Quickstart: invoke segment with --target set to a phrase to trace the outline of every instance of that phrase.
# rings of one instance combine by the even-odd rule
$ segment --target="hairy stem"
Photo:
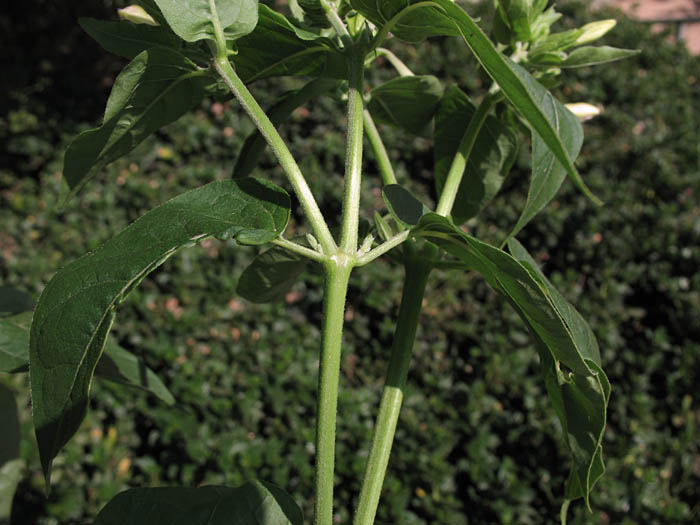
[[[316,454],[315,504],[314,525],[333,525],[333,500],[335,449],[335,432],[340,364],[345,304],[348,282],[352,267],[351,258],[342,255],[331,258],[326,264],[326,271],[322,344],[319,375],[317,425],[316,430]]]

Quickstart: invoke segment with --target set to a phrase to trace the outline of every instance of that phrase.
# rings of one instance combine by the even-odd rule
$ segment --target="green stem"
[[[349,55],[348,125],[347,132],[347,144],[345,166],[345,185],[340,248],[345,254],[355,254],[357,250],[361,185],[363,142],[363,116],[364,102],[363,98],[364,58],[358,50],[350,50]]]
[[[405,278],[400,309],[394,337],[386,381],[375,426],[375,430],[353,525],[373,525],[388,463],[402,402],[424,294],[428,278],[433,266],[432,258],[437,250],[434,246],[428,245],[418,254],[412,253],[411,243],[406,243],[407,257]]]
[[[407,6],[396,14],[390,20],[386,22],[376,34],[370,44],[370,50],[375,49],[380,46],[394,28],[395,25],[405,16],[414,10],[426,7],[433,7],[444,13],[444,9],[437,3],[430,1],[421,1]]]
[[[385,48],[380,47],[376,49],[376,53],[381,56],[384,56],[399,74],[401,77],[408,76],[416,76],[405,63],[396,55],[391,51]]]
[[[367,109],[363,111],[364,130],[375,155],[377,163],[382,179],[384,185],[397,184],[397,179],[392,164],[378,130],[371,115]]]
[[[300,202],[316,236],[327,255],[335,253],[337,249],[334,239],[307,183],[298,165],[275,127],[231,66],[228,59],[219,57],[214,62],[214,67],[218,73],[254,122],[270,146],[285,172]]]
[[[333,525],[333,501],[335,446],[335,432],[342,337],[346,296],[349,277],[353,266],[352,258],[342,255],[331,258],[326,264],[326,271],[322,344],[319,374],[318,405],[316,436],[316,477],[315,482],[316,492],[314,504],[315,508],[314,521],[315,525]]]
[[[478,135],[489,113],[497,100],[495,95],[487,95],[478,107],[465,131],[452,162],[446,181],[441,193],[439,202],[436,211],[439,215],[446,216],[450,214],[470,155]]]

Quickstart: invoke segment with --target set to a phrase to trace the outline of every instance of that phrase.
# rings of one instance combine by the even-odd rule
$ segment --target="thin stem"
[[[227,59],[219,57],[214,62],[214,67],[254,122],[270,146],[285,172],[300,202],[316,236],[321,244],[325,253],[329,255],[337,252],[337,247],[328,226],[300,169],[284,141],[277,131],[275,127],[231,66]]]
[[[446,181],[441,193],[439,202],[436,211],[439,215],[446,216],[451,213],[468,160],[479,133],[489,113],[493,107],[496,101],[495,96],[487,95],[482,101],[474,114],[465,131],[452,162]]]
[[[428,244],[421,254],[409,255],[406,265],[406,273],[400,309],[392,346],[391,356],[370,451],[354,520],[354,525],[373,525],[388,463],[403,398],[406,381],[426,285],[432,266],[432,256],[436,249]],[[412,247],[406,245],[407,250],[410,254]]]
[[[396,55],[391,51],[385,48],[380,47],[376,49],[377,54],[384,56],[399,74],[401,76],[416,76],[405,63]]]
[[[373,150],[382,179],[384,185],[397,184],[397,179],[392,164],[378,130],[369,111],[365,109],[363,112],[364,131]]]
[[[343,252],[349,254],[355,254],[357,250],[362,168],[363,138],[363,115],[364,103],[363,99],[364,59],[357,50],[352,50],[349,55],[349,74],[347,143],[345,166],[345,187],[340,248]]]
[[[445,11],[440,5],[435,2],[429,1],[423,1],[409,5],[400,11],[382,26],[373,39],[370,45],[370,49],[375,49],[379,47],[400,20],[402,18],[414,10],[426,7],[433,7],[443,12]]]
[[[395,247],[403,243],[408,237],[410,233],[410,230],[406,230],[395,235],[375,248],[363,255],[357,258],[356,266],[360,267],[366,265]]]
[[[314,503],[315,509],[314,525],[333,525],[333,500],[335,449],[335,435],[337,404],[342,337],[346,296],[349,278],[352,268],[352,261],[344,255],[334,257],[326,263],[323,332],[319,375],[317,424],[316,431],[316,477],[315,481],[316,493]]]
[[[318,262],[322,263],[328,260],[328,257],[316,251],[286,239],[280,237],[272,241],[272,243],[289,251]]]
[[[338,14],[335,8],[326,0],[319,0],[320,3],[325,13],[327,19],[336,33],[344,44],[352,43],[352,38],[345,24]]]

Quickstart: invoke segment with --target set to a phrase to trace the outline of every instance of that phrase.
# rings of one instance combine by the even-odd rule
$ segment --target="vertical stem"
[[[363,102],[364,58],[358,48],[349,51],[348,127],[347,132],[347,144],[345,166],[345,185],[342,226],[340,247],[343,252],[350,254],[355,254],[357,250],[360,200],[363,144]]]
[[[397,184],[397,179],[392,164],[378,130],[369,111],[365,109],[363,112],[364,127],[365,133],[369,141],[375,155],[382,179],[384,185]]]
[[[398,319],[395,331],[386,382],[383,392],[373,438],[361,491],[354,519],[354,525],[373,525],[398,420],[412,352],[414,344],[425,289],[430,272],[433,268],[431,257],[436,251],[435,247],[428,245],[420,253],[409,256],[406,265],[406,273]],[[406,244],[407,251],[410,245]]]
[[[346,296],[349,278],[352,268],[351,258],[343,256],[335,256],[326,263],[326,271],[322,344],[319,374],[318,405],[316,436],[316,475],[315,516],[314,521],[315,525],[333,525],[333,503],[336,417],[342,337]]]

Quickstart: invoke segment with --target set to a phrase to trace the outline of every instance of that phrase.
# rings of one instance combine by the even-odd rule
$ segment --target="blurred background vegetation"
[[[603,115],[585,125],[586,141],[578,166],[588,184],[607,204],[597,209],[566,182],[556,201],[518,236],[557,286],[589,321],[600,342],[603,364],[613,386],[604,451],[608,471],[592,495],[593,515],[579,501],[570,508],[571,523],[630,524],[697,523],[700,518],[699,360],[700,326],[700,208],[697,203],[700,186],[700,60],[645,27],[623,18],[604,43],[643,50],[637,57],[606,66],[567,72],[557,94],[566,102],[587,101],[605,106]],[[115,493],[131,486],[171,484],[238,484],[254,476],[282,485],[309,509],[313,478],[314,411],[321,298],[321,276],[308,272],[281,304],[255,306],[234,296],[237,278],[256,252],[215,239],[177,254],[147,279],[120,308],[114,330],[118,343],[138,354],[163,378],[178,401],[173,409],[144,394],[101,382],[94,385],[91,411],[80,432],[56,460],[51,495],[46,499],[32,428],[26,376],[0,376],[0,381],[16,392],[22,427],[21,455],[28,463],[14,501],[12,524],[85,524]],[[128,157],[112,164],[61,212],[57,210],[63,151],[75,133],[98,124],[112,80],[125,62],[102,52],[76,25],[78,16],[113,18],[119,0],[82,3],[26,0],[6,3],[0,14],[2,65],[0,125],[0,284],[26,289],[36,298],[56,269],[100,244],[159,202],[208,181],[226,178],[251,124],[234,102],[210,102],[156,134]],[[436,273],[428,291],[406,397],[378,517],[380,524],[556,524],[568,465],[557,422],[538,376],[536,354],[516,314],[479,279],[457,272]],[[348,522],[359,487],[379,397],[400,291],[400,269],[385,260],[355,272],[350,288],[339,412],[336,506],[340,523]],[[296,112],[283,130],[329,217],[337,213],[344,140],[342,104],[324,98]],[[459,39],[437,38],[416,46],[392,45],[416,72],[433,74],[473,91],[485,82]],[[432,159],[429,141],[383,129],[401,181],[430,198]],[[526,196],[528,157],[526,148],[498,200],[470,227],[489,240],[513,224]],[[557,28],[622,14],[613,12],[589,13],[584,2],[557,2],[565,16]],[[381,203],[375,166],[368,150],[366,183],[367,217]],[[273,79],[253,86],[264,106],[295,83]],[[257,174],[281,181],[280,172],[269,154]],[[368,82],[387,77],[389,70],[382,67]],[[299,215],[290,227],[304,232]]]

